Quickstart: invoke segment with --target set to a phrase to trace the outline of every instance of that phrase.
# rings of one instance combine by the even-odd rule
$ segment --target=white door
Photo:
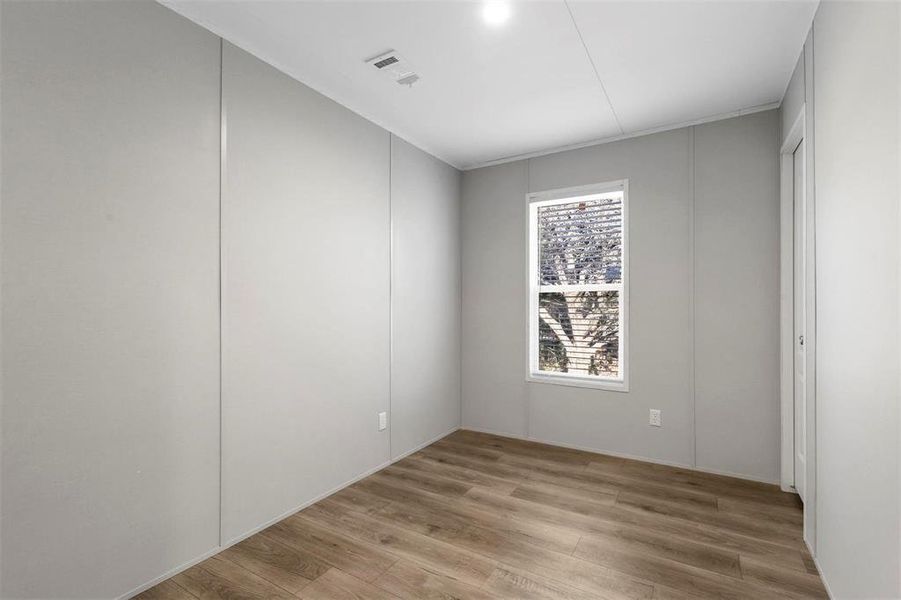
[[[803,138],[793,153],[794,255],[794,392],[794,486],[803,501],[805,497],[806,469],[806,417],[807,413],[806,356],[807,291],[806,286],[807,245],[806,241],[807,223],[807,209],[805,199],[804,153],[805,147]]]

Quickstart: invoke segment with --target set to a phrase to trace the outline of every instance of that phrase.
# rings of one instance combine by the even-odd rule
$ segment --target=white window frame
[[[528,218],[526,220],[528,252],[527,270],[528,308],[527,337],[528,341],[526,382],[580,387],[628,393],[629,358],[628,354],[629,260],[628,230],[629,226],[628,207],[628,179],[531,193],[526,196]],[[623,196],[622,205],[622,274],[620,283],[610,284],[551,286],[540,286],[538,275],[538,231],[537,216],[539,207],[551,205],[596,199],[605,195],[621,192]],[[539,313],[538,300],[540,291],[582,291],[587,290],[604,290],[619,291],[620,297],[619,324],[619,351],[620,377],[616,378],[540,371],[538,367],[538,323]]]

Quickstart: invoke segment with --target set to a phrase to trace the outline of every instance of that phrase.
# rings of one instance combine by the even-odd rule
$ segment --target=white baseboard
[[[188,569],[280,521],[322,500],[410,455],[460,429],[460,426],[454,426],[450,430],[435,437],[402,454],[395,458],[384,462],[323,493],[244,533],[172,569],[148,582],[143,584],[121,596],[116,600],[126,600]]]
[[[836,598],[835,594],[832,591],[816,556],[808,541],[805,538],[804,542],[813,560],[820,578],[827,593],[827,596],[832,600]]]
[[[240,535],[193,559],[142,585],[119,597],[119,600],[126,600],[164,581],[240,542],[249,537],[327,497],[364,478],[389,466],[393,461],[386,461],[373,468],[368,470],[346,482],[339,485],[326,492],[319,495],[247,532]]]
[[[557,441],[481,428],[464,425],[461,429],[540,443],[598,454],[680,468],[705,473],[730,477],[779,486],[779,482],[731,472],[700,468],[689,464],[675,461],[668,461],[639,455],[635,455],[602,449],[576,445]]]
[[[218,546],[185,563],[168,571],[162,575],[154,579],[147,583],[143,584],[120,596],[116,600],[126,600],[149,589],[154,586],[221,552],[224,548]]]

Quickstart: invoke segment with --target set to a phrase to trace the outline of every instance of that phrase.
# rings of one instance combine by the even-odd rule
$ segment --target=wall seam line
[[[219,374],[219,508],[219,529],[218,546],[222,547],[223,531],[223,261],[223,219],[222,204],[225,172],[226,148],[226,124],[224,108],[224,83],[223,79],[224,47],[224,41],[220,36],[219,41],[219,93],[220,127],[219,191],[218,204],[218,302]]]
[[[389,461],[393,460],[393,412],[392,408],[393,390],[394,342],[394,299],[393,295],[394,287],[394,241],[393,218],[393,161],[394,157],[393,146],[394,133],[388,132],[388,230],[388,251],[389,267],[388,290],[388,325],[389,329],[388,342],[388,404],[387,408],[388,416],[388,457]]]
[[[525,392],[524,404],[525,414],[525,431],[526,439],[532,439],[531,416],[532,411],[531,406],[531,388],[529,383],[526,383],[524,388]],[[531,192],[531,165],[532,159],[525,159],[526,198]],[[526,344],[525,358],[527,369],[530,364],[530,357],[532,349],[528,346],[532,341],[527,337]],[[528,246],[529,234],[527,234],[525,239],[526,245],[524,256],[528,256],[531,250]],[[527,305],[526,317],[527,319],[527,333],[532,325],[529,321],[530,317],[530,312]],[[531,284],[527,279],[526,290],[526,294],[527,302],[530,302],[528,288]],[[527,201],[526,207],[526,214],[528,214],[529,206]],[[528,276],[531,277],[531,272]]]
[[[811,330],[807,332],[809,338],[812,334],[813,342],[810,346],[813,381],[809,381],[808,412],[812,411],[813,436],[808,436],[807,461],[814,464],[810,472],[805,472],[809,484],[812,471],[813,483],[806,492],[811,520],[810,535],[802,529],[802,536],[816,562],[818,533],[818,467],[819,427],[817,427],[817,349],[818,345],[817,324],[817,268],[816,237],[817,212],[816,195],[816,145],[815,48],[815,20],[808,34],[809,39],[802,48],[804,69],[805,128],[804,132],[805,156],[805,203],[811,207],[810,219],[813,225],[813,231],[809,242],[813,266]],[[820,570],[824,585],[829,589],[822,571]],[[808,42],[810,46],[809,57],[807,50]],[[804,529],[808,529],[805,522]]]
[[[696,234],[695,230],[696,210],[696,171],[695,126],[688,129],[689,157],[689,263],[689,278],[690,282],[689,305],[689,340],[690,347],[689,358],[690,366],[689,383],[691,422],[691,467],[697,467],[696,383],[696,305],[695,301],[696,289]]]
[[[459,392],[458,396],[459,406],[459,424],[462,429],[464,422],[464,389],[465,381],[463,369],[464,334],[464,293],[463,254],[463,231],[464,223],[463,219],[464,189],[464,172],[457,170],[458,176],[457,216],[458,268],[458,280],[459,284],[458,297],[459,302],[458,311],[459,324],[458,353],[458,370]]]

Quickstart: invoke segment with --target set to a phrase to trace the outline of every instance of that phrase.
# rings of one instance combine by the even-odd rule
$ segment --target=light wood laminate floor
[[[826,598],[826,593],[802,539],[801,508],[797,497],[770,485],[467,431],[459,431],[284,520],[137,596],[142,599],[303,598],[310,600],[424,598],[434,599],[643,598],[668,599],[705,598]]]

